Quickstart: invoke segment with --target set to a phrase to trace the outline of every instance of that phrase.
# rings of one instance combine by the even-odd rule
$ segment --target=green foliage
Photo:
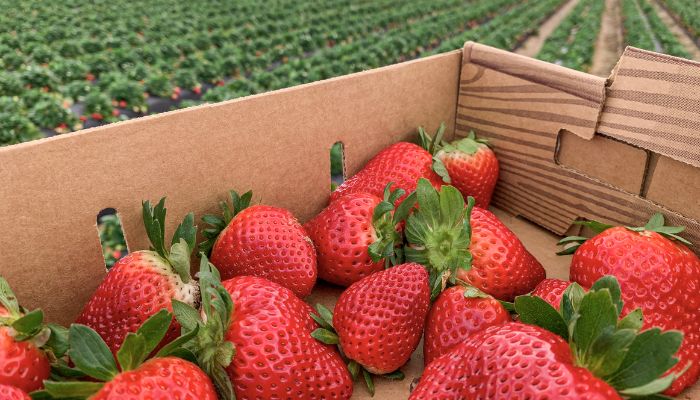
[[[700,40],[700,7],[698,7],[697,0],[663,0],[661,1],[669,11],[681,24],[690,34],[696,38],[696,41]]]
[[[112,267],[120,258],[126,255],[127,249],[123,232],[119,218],[114,214],[104,215],[99,222],[98,227],[100,239],[102,246],[105,263],[108,269]]]
[[[645,19],[641,13],[636,0],[623,0],[622,3],[623,30],[625,43],[629,45],[648,50],[657,51],[655,43],[655,37],[647,27]]]
[[[659,42],[662,48],[664,53],[685,58],[692,58],[691,54],[684,47],[661,19],[649,2],[648,0],[638,0],[643,13],[645,14],[653,33]]]
[[[584,71],[588,70],[591,66],[597,38],[600,29],[602,16],[605,6],[605,0],[581,0],[564,21],[560,24],[546,41],[536,58],[571,68]]]

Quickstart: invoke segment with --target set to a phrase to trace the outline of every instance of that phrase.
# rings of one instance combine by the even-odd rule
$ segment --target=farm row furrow
[[[674,18],[690,35],[699,46],[700,44],[700,5],[697,0],[660,0],[659,4],[663,6]]]

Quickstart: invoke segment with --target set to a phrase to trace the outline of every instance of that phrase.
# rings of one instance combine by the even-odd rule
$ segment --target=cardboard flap
[[[600,116],[600,125],[613,123],[614,114],[626,92],[616,90],[631,63],[650,64],[661,70],[661,60],[674,61],[673,75],[679,82],[649,84],[644,90],[649,94],[642,99],[655,99],[654,107],[680,109],[668,114],[677,124],[681,114],[686,124],[682,133],[675,133],[673,144],[654,136],[656,131],[650,129],[646,137],[650,142],[678,150],[674,155],[700,152],[700,111],[700,90],[690,94],[690,86],[697,84],[695,77],[697,64],[635,50],[628,51],[618,67],[610,92],[605,96],[606,80],[601,78],[469,42],[465,44],[455,134],[464,137],[473,129],[480,136],[489,138],[499,159],[501,172],[493,201],[495,206],[524,217],[558,234],[565,234],[576,219],[594,219],[617,225],[643,226],[653,212],[663,212],[671,224],[687,226],[685,237],[700,245],[700,223],[692,217],[700,212],[700,205],[697,198],[681,205],[676,202],[664,202],[659,193],[671,183],[676,187],[700,182],[699,175],[673,183],[669,171],[679,170],[660,161],[656,172],[665,178],[654,181],[645,174],[651,162],[645,150],[595,135]],[[667,85],[686,85],[680,92],[689,94],[684,101],[676,101],[668,95],[672,89]],[[668,120],[659,119],[655,129],[666,128],[665,133],[672,133],[671,125],[661,125]],[[565,146],[569,152],[559,159],[559,146]],[[628,109],[630,113],[644,112],[641,105]],[[642,117],[636,117],[635,124],[650,123]],[[647,191],[653,199],[644,198]]]
[[[612,74],[605,106],[599,122],[598,132],[611,137],[700,168],[700,63],[631,47],[628,46]]]
[[[419,124],[434,131],[443,120],[452,134],[462,51],[455,51],[419,60],[246,98],[162,114],[0,149],[0,275],[7,278],[27,308],[42,307],[52,321],[71,323],[106,272],[95,225],[97,212],[107,207],[116,208],[121,218],[130,251],[148,247],[141,217],[141,199],[156,201],[167,194],[168,216],[165,235],[171,235],[175,226],[187,211],[194,211],[198,219],[204,214],[217,212],[217,205],[230,189],[254,191],[254,200],[287,208],[303,221],[316,214],[327,201],[330,188],[330,148],[336,140],[344,142],[347,173],[353,174],[372,156],[391,143],[414,138]]]
[[[467,42],[464,47],[463,65],[461,83],[458,116],[511,123],[536,125],[541,131],[556,135],[560,130],[565,129],[583,138],[591,139],[595,134],[598,117],[605,98],[605,80],[601,78],[516,54],[471,42]]]

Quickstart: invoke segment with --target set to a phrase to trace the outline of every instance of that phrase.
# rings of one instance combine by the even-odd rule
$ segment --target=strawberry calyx
[[[455,152],[469,155],[474,155],[482,148],[488,145],[488,139],[478,138],[473,130],[470,131],[467,137],[448,143],[442,140],[446,127],[443,121],[433,137],[426,133],[423,127],[419,127],[418,130],[421,146],[433,156],[433,170],[442,178],[445,183],[451,183],[451,178],[448,171],[441,158],[442,154]]]
[[[7,327],[14,341],[20,342],[25,341],[30,342],[35,346],[42,349],[46,353],[50,360],[55,360],[63,356],[67,349],[67,329],[57,324],[48,324],[44,323],[44,315],[41,309],[29,311],[20,306],[17,299],[8,282],[2,277],[0,277],[0,327]]]
[[[320,303],[316,305],[316,313],[309,314],[320,326],[311,333],[312,337],[322,343],[329,345],[337,346],[342,358],[346,361],[348,369],[353,380],[356,380],[361,374],[370,395],[374,397],[375,391],[374,383],[372,377],[373,373],[369,372],[371,368],[362,365],[356,361],[351,359],[343,352],[338,335],[333,325],[333,313],[327,308]],[[406,377],[399,369],[389,373],[378,375],[387,379],[394,380],[401,380]]]
[[[234,400],[235,396],[231,382],[225,369],[230,365],[236,353],[236,348],[232,342],[225,340],[226,333],[231,323],[234,310],[233,300],[227,290],[223,287],[219,273],[215,266],[211,264],[205,254],[201,254],[200,270],[198,274],[202,296],[201,312],[185,302],[173,300],[173,313],[182,327],[183,332],[194,335],[194,340],[187,344],[187,348],[194,354],[198,365],[212,380],[221,399]]]
[[[377,238],[368,248],[368,252],[373,262],[377,262],[384,259],[386,268],[403,263],[403,252],[401,246],[403,241],[401,233],[397,231],[397,226],[406,219],[411,209],[415,203],[415,193],[409,196],[397,207],[395,207],[396,201],[404,195],[405,191],[402,189],[391,190],[392,181],[385,187],[384,194],[384,200],[375,206],[372,218],[372,222]]]
[[[408,217],[405,230],[407,244],[404,249],[406,261],[420,263],[428,269],[430,278],[431,298],[435,299],[448,283],[455,284],[456,280],[457,269],[471,269],[472,256],[469,248],[471,237],[470,214],[475,202],[473,197],[468,197],[466,204],[462,195],[457,189],[451,186],[443,186],[438,192],[427,179],[421,178],[418,183],[416,191],[416,197],[418,206]]]
[[[194,213],[188,213],[183,220],[177,227],[171,242],[170,248],[166,248],[164,239],[166,210],[165,205],[165,198],[162,198],[155,207],[152,207],[150,201],[142,201],[143,215],[143,219],[147,235],[151,243],[151,251],[153,251],[170,265],[184,283],[188,283],[192,279],[190,273],[190,258],[196,243],[196,227],[194,224]]]
[[[655,232],[669,239],[678,241],[687,245],[692,245],[692,243],[679,235],[677,235],[685,230],[685,226],[666,226],[663,214],[659,213],[655,213],[650,218],[648,222],[642,227],[635,227],[625,226],[625,228],[632,231],[641,233],[648,232]],[[568,255],[572,254],[589,238],[582,236],[569,236],[560,240],[557,244],[566,247],[555,254],[559,255]],[[615,226],[592,220],[583,220],[581,221],[574,221],[573,224],[583,226],[588,228],[596,234],[599,234],[608,229]]]
[[[243,210],[249,207],[252,199],[252,191],[249,191],[240,196],[235,190],[230,190],[229,193],[231,203],[230,207],[226,201],[219,202],[219,206],[222,212],[222,216],[212,215],[204,215],[201,220],[209,226],[202,231],[205,240],[199,244],[199,250],[209,256],[214,245],[219,235],[231,221],[237,215]]]
[[[68,354],[75,367],[71,368],[64,361],[54,372],[51,380],[44,381],[44,390],[32,393],[40,396],[55,398],[85,399],[99,391],[104,385],[122,372],[134,370],[144,363],[166,335],[172,320],[172,314],[166,309],[162,309],[144,322],[136,332],[128,333],[118,351],[115,359],[109,348],[99,334],[87,326],[79,324],[72,324],[69,329],[68,341],[69,347]],[[151,358],[176,357],[191,361],[196,357],[183,346],[197,335],[197,330],[188,332],[162,348]],[[84,381],[85,376],[91,378],[92,382]]]
[[[636,309],[622,317],[623,302],[619,283],[615,277],[608,275],[595,282],[587,293],[578,283],[571,284],[562,295],[559,312],[541,297],[529,295],[515,297],[514,306],[521,322],[542,327],[560,336],[569,342],[576,365],[585,368],[617,390],[624,397],[633,398],[657,395],[667,389],[680,374],[666,374],[679,360],[673,355],[678,351],[684,336],[680,331],[663,331],[656,327],[642,331],[643,317],[641,309]]]

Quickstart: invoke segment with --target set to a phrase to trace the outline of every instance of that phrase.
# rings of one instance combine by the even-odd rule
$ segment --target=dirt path
[[[692,56],[694,60],[700,61],[700,49],[684,29],[680,27],[669,13],[664,8],[660,6],[656,0],[650,0],[649,2],[661,19],[684,47]]]
[[[620,0],[606,0],[606,8],[603,15],[601,29],[596,44],[591,68],[589,73],[603,77],[608,77],[623,51],[623,41],[622,28],[621,7]]]
[[[564,5],[540,26],[537,33],[528,38],[515,52],[529,57],[535,57],[541,50],[545,41],[560,24],[569,14],[576,5],[578,4],[579,0],[570,0]]]

